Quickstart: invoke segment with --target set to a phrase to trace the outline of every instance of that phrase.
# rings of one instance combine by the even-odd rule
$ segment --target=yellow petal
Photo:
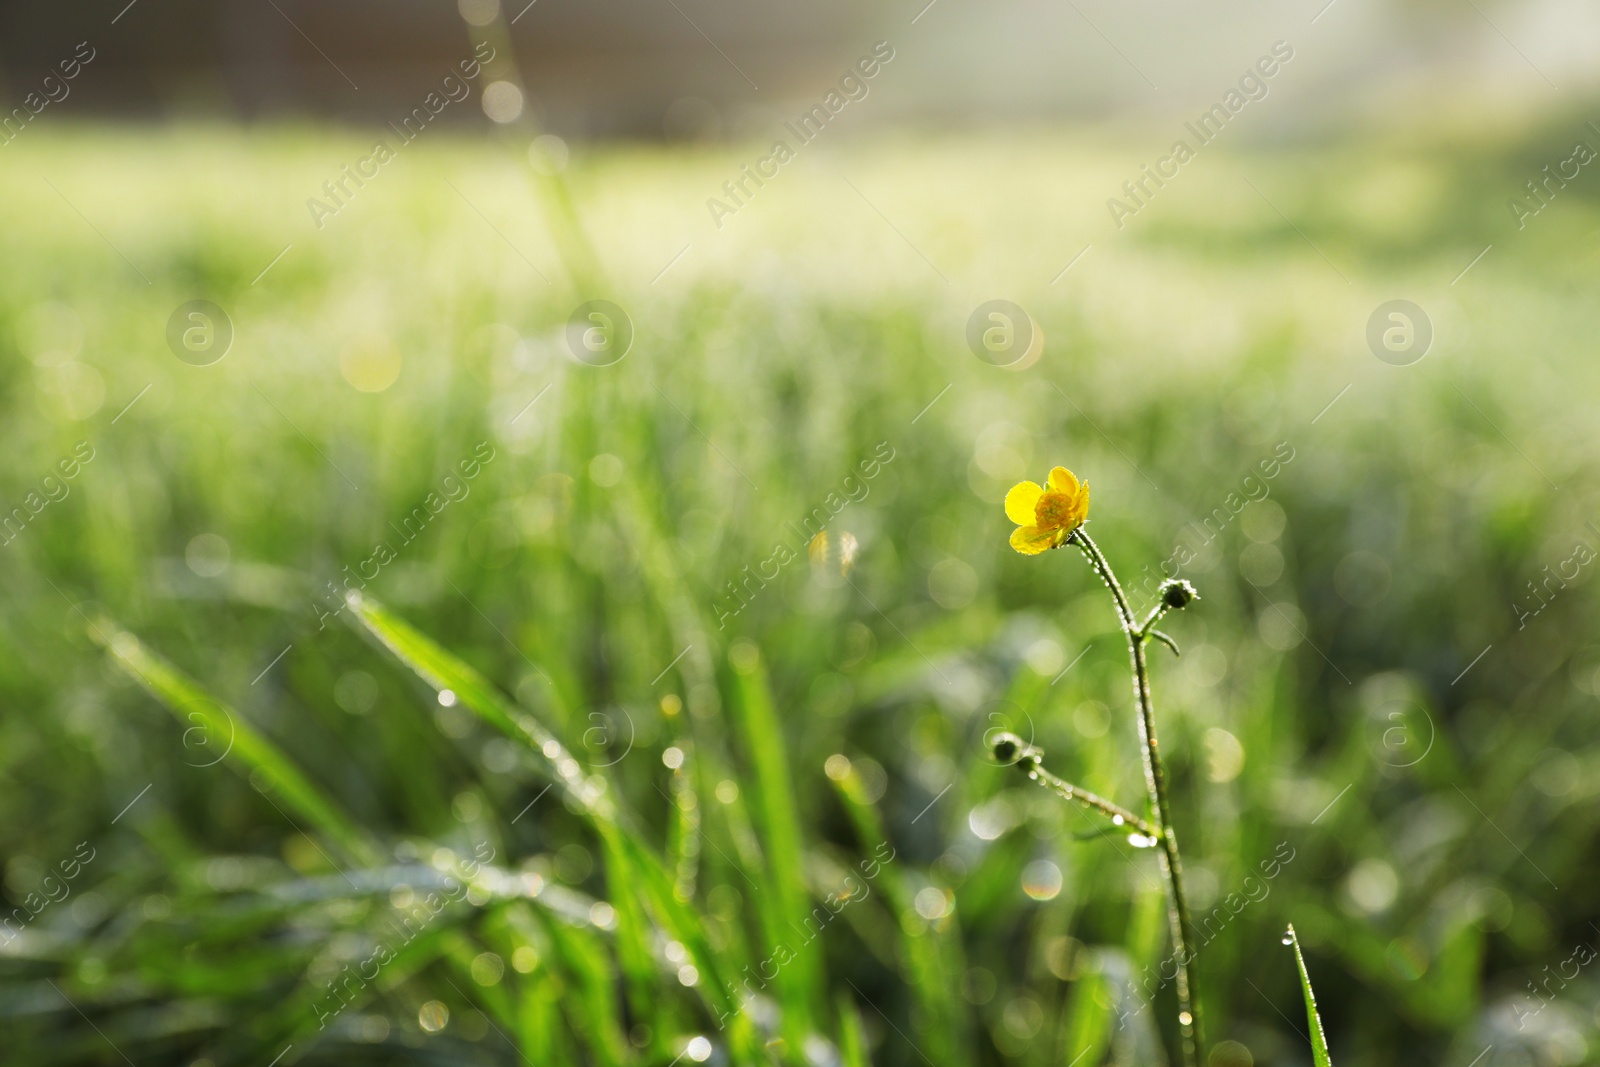
[[[1031,526],[1020,526],[1010,535],[1010,546],[1019,553],[1030,555],[1036,555],[1055,546],[1057,531]]]
[[[1089,486],[1087,482],[1081,484],[1081,492],[1079,497],[1077,513],[1077,524],[1081,525],[1086,519],[1089,508],[1090,498]]]
[[[1031,526],[1035,521],[1035,509],[1037,502],[1044,492],[1039,485],[1030,481],[1023,481],[1012,487],[1005,499],[1005,511],[1008,518],[1020,526]]]
[[[1075,495],[1079,490],[1080,483],[1074,474],[1065,467],[1058,466],[1052,469],[1048,477],[1048,484],[1050,489],[1071,496]]]

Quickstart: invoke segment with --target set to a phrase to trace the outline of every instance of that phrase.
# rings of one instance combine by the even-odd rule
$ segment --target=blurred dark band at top
[[[851,117],[857,129],[912,122],[932,126],[1170,114],[1207,101],[1274,39],[1289,41],[1306,60],[1285,92],[1297,101],[1297,120],[1373,115],[1397,92],[1460,98],[1460,92],[1533,97],[1554,87],[1592,95],[1600,71],[1600,7],[1580,0],[1482,0],[1481,9],[1417,0],[1233,4],[1222,10],[1164,0],[1133,6],[1094,0],[1076,5],[1034,0],[997,5],[961,0],[889,0],[871,5],[832,0],[783,5],[773,0],[363,0],[333,4],[303,0],[100,0],[71,4],[0,2],[0,112],[11,113],[86,42],[98,58],[69,88],[74,119],[245,120],[296,118],[367,124],[406,112],[472,50],[476,26],[496,22],[508,29],[533,110],[543,127],[566,136],[698,140],[763,134],[832,84],[862,50],[887,39],[901,58],[872,106]],[[489,124],[481,107],[442,116],[446,124],[465,129]],[[1295,123],[1283,114],[1265,117],[1256,135],[1286,134]]]

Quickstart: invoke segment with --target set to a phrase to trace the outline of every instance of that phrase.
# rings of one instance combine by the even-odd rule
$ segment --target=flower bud
[[[991,751],[998,762],[1009,765],[1014,764],[1035,762],[1043,755],[1042,751],[1024,741],[1016,735],[1008,731],[1003,731],[996,736],[991,746]]]
[[[1198,598],[1198,593],[1189,581],[1182,579],[1169,579],[1160,586],[1160,591],[1163,604],[1170,609],[1181,609]]]

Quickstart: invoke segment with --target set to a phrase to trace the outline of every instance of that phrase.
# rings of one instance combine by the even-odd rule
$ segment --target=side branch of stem
[[[1099,795],[1076,786],[1045,769],[1042,764],[1043,752],[1029,745],[1021,745],[1015,749],[1014,763],[1030,778],[1063,798],[1110,817],[1118,825],[1124,825],[1154,841],[1159,840],[1160,832],[1156,826],[1130,811]],[[996,744],[996,748],[1006,743],[1021,744],[1009,735],[1003,735]]]

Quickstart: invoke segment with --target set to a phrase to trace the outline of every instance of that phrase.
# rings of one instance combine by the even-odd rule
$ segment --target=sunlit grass
[[[443,137],[412,146],[318,232],[303,201],[365,144],[324,130],[59,130],[10,149],[0,181],[0,328],[8,510],[86,440],[96,457],[0,554],[9,606],[0,622],[8,898],[17,906],[83,840],[98,858],[4,950],[17,1062],[178,1062],[253,1063],[438,1055],[495,1062],[668,1064],[678,1054],[850,1063],[1159,1062],[1158,1014],[1139,1009],[1140,971],[1168,953],[1154,857],[1100,841],[1087,821],[987,760],[982,738],[998,724],[1043,747],[1053,772],[1126,806],[1142,795],[1123,660],[1101,592],[1074,568],[1030,568],[1008,548],[998,505],[1009,485],[1062,460],[1095,484],[1094,533],[1132,586],[1285,442],[1295,457],[1186,570],[1207,597],[1184,615],[1184,657],[1155,673],[1193,910],[1209,916],[1268,860],[1281,872],[1197,954],[1211,1037],[1248,1046],[1257,1063],[1305,1062],[1298,977],[1279,941],[1290,917],[1303,939],[1331,1046],[1345,1063],[1468,1062],[1487,1043],[1596,1041],[1592,1020],[1524,1034],[1503,1023],[1527,976],[1566,958],[1585,918],[1570,888],[1593,876],[1596,660],[1581,577],[1521,632],[1510,603],[1592,530],[1594,426],[1572,399],[1594,391],[1592,261],[1556,238],[1596,225],[1581,189],[1515,234],[1502,201],[1521,181],[1522,145],[1345,143],[1203,157],[1120,233],[1103,208],[1145,147],[1045,132],[817,146],[718,231],[703,206],[748,152],[624,147],[575,154],[568,179],[611,298],[633,318],[634,348],[611,368],[573,362],[562,333],[574,293],[519,148]],[[322,1030],[328,983],[390,943],[399,914],[481,847],[494,851],[479,895],[449,905]],[[847,581],[798,554],[760,584],[740,585],[885,442],[895,455],[830,525],[860,545]],[[1046,331],[1045,358],[1021,374],[980,363],[962,340],[970,308],[999,295],[1026,305]],[[364,608],[319,621],[330,594],[485,442],[495,458],[363,587]],[[1439,330],[1434,352],[1409,369],[1379,364],[1361,336],[1372,307],[1399,294],[1423,304]],[[237,337],[221,363],[192,368],[167,350],[167,316],[196,296],[227,308]],[[215,763],[221,724],[182,706],[203,690],[258,742]],[[355,367],[371,351],[399,353],[399,377],[379,392]],[[1421,760],[1392,744],[1396,703],[1433,742]],[[116,626],[138,636],[144,688],[118,668]],[[820,908],[832,917],[803,949],[792,929]],[[750,603],[718,628],[730,581]]]

